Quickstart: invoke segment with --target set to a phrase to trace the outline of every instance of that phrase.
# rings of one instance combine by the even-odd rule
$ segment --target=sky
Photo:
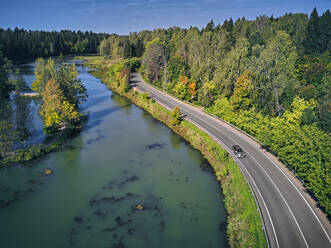
[[[16,27],[31,30],[60,30],[64,29],[88,31],[124,34],[128,34],[131,32],[143,30],[151,30],[155,28],[166,28],[176,26],[187,28],[191,26],[204,27],[212,18],[215,24],[222,23],[231,17],[235,20],[243,16],[247,19],[254,19],[260,15],[264,15],[277,17],[289,12],[294,13],[310,13],[316,5],[318,13],[321,14],[331,7],[331,0],[325,0],[211,0],[95,0],[1,0],[0,17],[0,28],[9,28],[13,29]]]

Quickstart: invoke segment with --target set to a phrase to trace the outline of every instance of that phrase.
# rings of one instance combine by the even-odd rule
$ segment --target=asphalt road
[[[150,85],[144,82],[138,73],[132,73],[131,78],[131,84],[140,90],[149,92],[151,97],[166,108],[171,109],[177,105],[185,116],[186,119],[202,129],[209,134],[228,150],[240,167],[254,192],[262,214],[265,225],[270,247],[276,248],[281,247],[298,248],[302,247],[331,248],[331,232],[330,223],[318,214],[315,206],[309,201],[301,188],[297,186],[291,179],[259,146],[249,138],[217,119],[156,89]],[[239,144],[246,154],[245,158],[236,158],[230,148],[235,144]]]

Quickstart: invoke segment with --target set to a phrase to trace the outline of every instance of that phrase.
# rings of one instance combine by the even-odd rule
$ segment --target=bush
[[[149,100],[150,98],[150,94],[147,92],[142,93],[140,94],[143,100]]]
[[[169,117],[169,121],[172,126],[175,126],[180,124],[182,120],[182,119],[179,107],[177,105],[170,114]]]

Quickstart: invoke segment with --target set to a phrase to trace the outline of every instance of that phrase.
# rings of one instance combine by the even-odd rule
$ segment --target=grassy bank
[[[90,72],[95,76],[101,79],[109,89],[130,99],[133,103],[149,112],[155,118],[162,122],[178,134],[184,138],[195,148],[199,150],[209,162],[214,170],[216,178],[220,183],[225,198],[224,202],[228,214],[227,219],[228,223],[227,230],[228,242],[231,247],[266,247],[267,245],[256,203],[252,195],[249,187],[239,168],[227,151],[220,146],[214,139],[192,124],[184,120],[180,125],[172,126],[169,119],[170,112],[158,104],[145,93],[139,93],[131,89],[127,93],[120,89],[120,83],[109,72],[109,66],[112,62],[99,58],[88,58],[86,65],[93,69],[98,69]]]

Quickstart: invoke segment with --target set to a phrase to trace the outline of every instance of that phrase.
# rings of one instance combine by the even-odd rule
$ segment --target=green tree
[[[217,99],[211,109],[212,109],[212,112],[217,115],[226,120],[231,122],[233,114],[233,110],[234,110],[233,106],[231,105],[229,100],[225,97],[220,97],[222,98]]]
[[[208,81],[204,82],[199,93],[199,101],[202,105],[209,108],[216,98],[217,94],[217,87],[214,81],[210,80],[212,81]]]
[[[14,145],[18,139],[17,138],[17,133],[15,130],[15,128],[13,120],[14,114],[11,101],[9,99],[0,97],[0,159],[5,156],[12,151],[13,147],[13,143]]]
[[[177,106],[175,106],[175,107],[171,113],[170,112],[169,119],[170,125],[175,126],[179,125],[181,123],[182,119],[182,118],[179,107]]]
[[[13,81],[14,87],[15,87],[14,91],[15,89],[15,94],[19,95],[22,92],[28,89],[28,87],[19,69],[17,69],[15,73],[16,75],[15,74],[16,78]]]
[[[74,105],[67,101],[65,99],[63,92],[60,87],[59,83],[52,79],[47,83],[43,92],[42,93],[42,104],[40,110],[40,112],[44,120],[45,124],[45,128],[44,128],[47,133],[57,132],[59,129],[71,127],[80,121],[80,115],[77,109]]]
[[[15,95],[14,97],[15,109],[15,115],[13,115],[14,119],[14,127],[16,131],[17,137],[19,141],[24,143],[27,139],[32,133],[34,129],[34,124],[32,118],[33,111],[32,110],[30,105],[31,101],[31,99],[27,98],[23,98],[19,96]]]
[[[73,104],[77,106],[85,100],[88,95],[85,87],[81,81],[78,77],[78,72],[76,67],[75,64],[67,65],[69,64],[62,64],[57,71],[54,79],[58,82],[66,100]]]
[[[131,44],[129,39],[126,39],[124,43],[124,50],[123,52],[124,58],[129,58],[133,57],[134,52],[133,52]]]
[[[321,52],[330,51],[331,51],[331,14],[329,10],[328,9],[325,13],[324,12],[320,18],[320,36]]]
[[[169,79],[171,82],[176,81],[177,81],[180,73],[184,66],[185,69],[185,63],[183,58],[178,56],[175,56],[170,58],[167,66],[168,76],[169,74]]]
[[[309,19],[307,14],[295,14],[289,13],[277,19],[276,20],[276,21],[272,23],[273,28],[279,31],[279,30],[283,30],[284,31],[290,35],[293,42],[293,44],[297,49],[298,53],[303,53],[304,49],[304,41],[306,37],[307,26],[308,24]]]
[[[189,100],[189,90],[188,85],[189,81],[188,77],[184,76],[180,76],[176,85],[175,84],[174,90],[173,90],[176,96],[180,99],[185,99]]]
[[[317,12],[316,7],[315,7],[312,12],[308,23],[307,30],[306,38],[304,42],[305,52],[308,54],[320,53],[321,52],[320,39],[320,20]]]
[[[105,57],[111,57],[112,54],[111,53],[112,51],[111,46],[107,39],[103,39],[100,44],[99,49],[99,51],[100,55],[101,55]]]
[[[17,138],[16,133],[14,129],[14,125],[7,120],[0,120],[0,158],[5,157],[8,153],[12,151],[12,145],[16,142]]]
[[[258,94],[257,98],[259,109],[263,110],[267,113],[281,114],[284,110],[284,103],[292,101],[293,95],[288,95],[289,91],[294,92],[296,89],[297,82],[295,72],[295,63],[297,59],[297,54],[293,46],[289,35],[282,31],[278,31],[275,37],[267,43],[266,48],[261,53],[258,59],[256,71],[256,75]],[[284,98],[286,95],[289,99]]]
[[[148,79],[152,81],[157,81],[159,80],[161,75],[161,71],[166,68],[165,67],[167,62],[166,59],[166,55],[164,45],[158,38],[157,38],[147,44],[146,46],[146,50],[143,57],[142,61],[144,66],[145,66],[145,72]]]
[[[9,83],[8,78],[11,66],[9,61],[4,57],[1,50],[0,51],[0,99],[5,97],[9,97],[9,93],[13,90],[13,86]]]
[[[235,83],[238,77],[247,69],[248,63],[249,41],[245,38],[240,38],[237,42],[236,46],[228,53],[223,61],[219,64],[217,69],[215,73],[214,80],[217,84],[220,90],[224,95],[228,96],[232,95]]]
[[[32,84],[32,90],[37,91],[40,93],[42,93],[46,84],[51,78],[55,79],[57,71],[56,70],[56,66],[55,61],[51,58],[50,57],[47,61],[42,58],[38,58],[35,63],[35,69],[34,71],[35,75],[35,79]]]
[[[206,26],[204,30],[204,32],[212,32],[215,27],[213,20],[211,20]]]
[[[129,84],[130,78],[130,70],[126,68],[121,71],[120,71],[118,76],[120,83],[120,89],[122,93],[128,92],[130,88],[130,82]]]

